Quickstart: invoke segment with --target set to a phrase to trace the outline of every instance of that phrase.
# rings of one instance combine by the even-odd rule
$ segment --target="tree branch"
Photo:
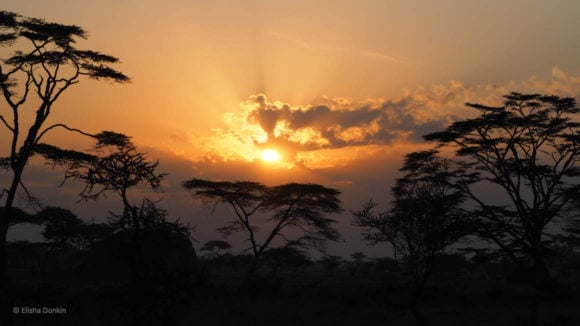
[[[14,132],[14,128],[10,126],[2,115],[0,115],[0,119],[8,129],[12,132]]]
[[[41,132],[36,139],[35,142],[38,143],[43,136],[49,131],[56,128],[60,127],[73,132],[76,132],[85,136],[91,137],[95,139],[96,135],[85,132],[79,129],[68,127],[67,125],[60,123],[57,124],[54,124],[48,127]]]

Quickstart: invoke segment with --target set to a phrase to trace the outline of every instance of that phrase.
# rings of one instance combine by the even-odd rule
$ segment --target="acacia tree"
[[[410,276],[411,295],[410,310],[420,324],[427,324],[426,319],[417,309],[418,301],[433,270],[435,258],[445,252],[448,247],[470,233],[470,222],[460,206],[464,199],[464,195],[450,186],[447,180],[452,163],[446,159],[435,157],[436,151],[423,151],[408,154],[400,171],[405,172],[404,176],[398,179],[392,190],[394,199],[390,211],[374,213],[376,204],[370,200],[361,210],[353,212],[354,218],[352,224],[362,228],[364,239],[373,244],[380,242],[387,242],[391,244],[396,257],[402,257]]]
[[[351,254],[350,257],[353,261],[353,264],[351,273],[353,276],[358,272],[362,265],[364,261],[367,257],[364,253],[358,251]]]
[[[222,256],[221,251],[226,251],[231,249],[231,245],[226,241],[222,240],[211,240],[206,242],[200,250],[201,251],[207,251],[212,254],[214,258],[218,258]]]
[[[227,235],[239,231],[245,232],[250,243],[250,247],[245,250],[251,252],[253,259],[246,273],[243,285],[250,281],[256,270],[266,249],[271,245],[275,238],[279,238],[287,242],[291,246],[307,246],[318,247],[327,240],[336,241],[341,237],[333,225],[336,221],[324,215],[342,211],[339,197],[340,191],[315,184],[304,184],[292,183],[269,187],[257,182],[222,182],[197,179],[192,179],[182,183],[185,188],[193,191],[193,197],[217,203],[221,203],[231,207],[234,213],[233,219],[226,226],[217,229]],[[266,219],[272,226],[263,240],[258,239],[257,234],[260,217],[266,215]],[[290,238],[290,232],[297,233],[298,237]]]
[[[190,240],[190,228],[181,224],[179,220],[172,222],[167,221],[168,212],[158,207],[155,202],[147,198],[142,199],[139,205],[131,201],[131,191],[140,186],[155,191],[161,191],[161,183],[166,174],[156,172],[159,163],[150,161],[146,153],[139,152],[128,136],[116,132],[105,131],[94,136],[97,140],[92,153],[83,153],[67,150],[44,144],[37,149],[38,153],[53,162],[67,166],[65,181],[69,179],[82,183],[84,187],[80,193],[81,200],[96,200],[108,193],[113,193],[118,196],[123,204],[123,213],[111,213],[110,224],[113,234],[106,245],[111,246],[123,260],[120,265],[129,267],[131,286],[129,293],[131,298],[128,302],[131,310],[133,325],[139,325],[146,317],[147,312],[146,305],[157,304],[156,297],[148,294],[148,290],[174,284],[182,284],[196,268],[196,255]]]
[[[24,17],[12,12],[0,11],[0,45],[4,47],[16,47],[14,53],[0,62],[0,91],[4,103],[1,108],[0,120],[8,133],[8,148],[1,154],[6,155],[0,162],[11,174],[11,180],[6,188],[2,189],[2,198],[4,202],[4,214],[0,215],[0,293],[6,284],[5,274],[6,264],[5,246],[7,230],[11,220],[13,206],[18,190],[28,191],[22,182],[22,176],[29,159],[34,153],[35,147],[48,132],[57,128],[84,133],[61,123],[49,125],[45,124],[61,95],[72,86],[76,84],[84,77],[109,80],[115,82],[128,82],[129,78],[120,72],[113,69],[110,65],[117,63],[118,59],[112,56],[91,50],[81,50],[76,48],[76,39],[87,39],[87,32],[80,27],[47,22],[41,19]]]
[[[535,94],[512,93],[505,96],[504,105],[497,107],[467,103],[466,105],[479,111],[478,117],[452,123],[446,130],[425,135],[425,139],[453,149],[455,153],[454,161],[459,168],[453,171],[450,185],[467,197],[477,207],[470,212],[477,218],[479,227],[478,233],[483,238],[493,242],[522,269],[529,270],[532,283],[538,286],[546,284],[550,277],[545,261],[546,243],[546,228],[551,222],[566,216],[566,209],[580,190],[579,178],[580,174],[580,124],[572,119],[579,111],[574,98],[565,98]],[[493,192],[503,195],[504,204],[477,189],[483,187],[494,187]]]
[[[44,221],[45,227],[42,234],[45,238],[59,248],[74,247],[79,249],[83,248],[82,240],[80,237],[81,229],[84,224],[82,220],[69,210],[58,207],[47,207],[37,214]]]
[[[139,206],[132,204],[129,198],[129,190],[136,186],[142,185],[154,191],[160,191],[161,183],[166,174],[155,172],[159,162],[150,162],[146,154],[139,152],[128,136],[119,133],[104,131],[95,136],[97,142],[94,148],[96,155],[83,153],[74,153],[70,151],[64,151],[57,148],[45,146],[39,152],[52,161],[61,160],[69,166],[65,177],[83,183],[84,187],[80,194],[81,198],[87,200],[95,200],[107,192],[112,192],[118,195],[123,204],[123,213],[115,218],[118,226],[123,229],[131,229],[136,231],[158,223],[157,219],[163,218],[164,214],[156,208],[152,201],[146,200]]]
[[[111,225],[116,231],[127,230],[137,234],[142,230],[159,229],[164,229],[190,236],[191,228],[183,225],[179,220],[172,222],[167,222],[167,211],[157,207],[156,202],[146,198],[142,199],[140,205],[132,204],[129,191],[140,186],[155,192],[162,192],[161,183],[167,174],[156,172],[159,162],[149,160],[147,153],[139,152],[128,136],[123,134],[109,131],[104,131],[93,136],[97,141],[93,153],[87,153],[61,149],[52,145],[40,144],[36,147],[36,152],[55,164],[60,164],[67,167],[64,182],[70,179],[82,183],[84,187],[79,194],[82,200],[96,200],[108,193],[114,193],[120,198],[123,205],[123,212],[119,214],[112,214]]]
[[[64,183],[68,178],[81,183],[85,185],[80,194],[81,200],[96,200],[107,193],[112,192],[119,196],[123,205],[123,210],[121,214],[111,213],[111,226],[116,231],[130,231],[134,234],[136,242],[141,230],[163,229],[189,236],[192,228],[182,225],[179,221],[167,222],[167,211],[157,207],[155,202],[147,198],[142,199],[140,204],[136,205],[131,202],[129,192],[133,187],[142,186],[154,191],[161,192],[161,183],[167,174],[155,172],[159,162],[151,162],[145,153],[139,152],[128,136],[123,134],[109,131],[104,131],[92,137],[98,140],[94,148],[94,154],[61,149],[57,147],[45,144],[39,144],[35,151],[53,163],[67,166]]]
[[[78,217],[72,212],[66,209],[59,207],[49,206],[38,212],[35,216],[36,220],[43,224],[45,227],[42,233],[45,239],[52,243],[54,247],[61,249],[68,248],[73,248],[77,250],[86,250],[97,241],[102,240],[111,234],[112,230],[110,226],[106,224],[96,223],[92,223],[88,224]]]

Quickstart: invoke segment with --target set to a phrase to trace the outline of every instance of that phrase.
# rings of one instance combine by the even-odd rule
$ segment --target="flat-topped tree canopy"
[[[36,86],[51,82],[45,77],[56,77],[57,69],[66,66],[72,68],[72,73],[68,79],[76,79],[80,74],[97,79],[107,79],[117,82],[129,82],[130,78],[108,65],[119,63],[119,58],[93,50],[82,50],[75,47],[77,38],[87,39],[87,32],[79,26],[47,22],[43,19],[24,17],[14,13],[3,11],[0,14],[0,29],[4,31],[0,36],[0,45],[9,46],[19,40],[28,41],[28,49],[17,49],[11,56],[5,59],[4,63],[12,68],[2,73],[14,78],[16,72],[26,73],[32,80]],[[60,80],[64,85],[71,81]],[[39,68],[37,72],[32,73],[35,67]]]
[[[5,105],[0,105],[0,125],[8,131],[7,147],[2,150],[4,157],[0,158],[0,166],[11,174],[11,180],[2,191],[3,207],[0,217],[0,304],[3,308],[7,301],[3,294],[6,283],[6,236],[9,225],[14,222],[16,212],[12,210],[18,190],[23,190],[30,200],[34,199],[22,180],[23,173],[31,156],[38,153],[60,164],[73,159],[79,161],[93,159],[73,151],[62,150],[56,146],[42,143],[43,137],[56,128],[60,128],[87,136],[94,136],[89,133],[68,126],[62,123],[45,124],[61,95],[84,77],[121,83],[129,82],[130,78],[112,67],[120,61],[116,57],[93,50],[78,49],[77,40],[87,38],[87,32],[79,26],[48,22],[42,19],[27,17],[9,11],[0,11],[0,45],[9,51],[1,51],[9,56],[0,59],[0,97]]]
[[[337,221],[325,215],[341,212],[340,191],[315,184],[308,184],[292,183],[276,186],[267,186],[257,182],[247,181],[214,181],[198,179],[192,179],[182,183],[184,188],[192,190],[194,197],[211,202],[225,204],[233,209],[234,217],[223,227],[217,229],[226,235],[240,231],[245,232],[251,245],[245,250],[253,253],[253,262],[246,275],[245,283],[251,278],[259,263],[263,254],[277,237],[285,242],[287,246],[316,247],[322,246],[326,240],[335,241],[340,240],[340,235],[334,225]],[[265,239],[260,240],[257,236],[259,219],[261,215],[271,227],[266,233]],[[294,238],[285,232],[291,229],[295,232]],[[259,226],[264,230],[264,225]]]
[[[478,207],[471,212],[481,221],[480,235],[496,244],[519,265],[524,267],[531,261],[536,284],[542,284],[549,276],[544,262],[546,227],[557,218],[568,218],[568,208],[573,209],[572,200],[580,191],[580,126],[577,115],[580,111],[574,98],[551,95],[512,93],[505,96],[504,105],[496,107],[470,103],[466,105],[479,111],[480,115],[474,118],[455,122],[442,131],[424,135],[425,140],[436,142],[439,147],[447,146],[455,152],[454,164],[458,167],[449,174],[452,186],[463,194]],[[509,200],[509,205],[500,204],[476,191],[482,182],[495,187]]]

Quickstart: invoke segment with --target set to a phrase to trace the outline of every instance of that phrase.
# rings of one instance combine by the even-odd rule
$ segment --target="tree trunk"
[[[417,309],[416,304],[415,304],[411,306],[411,312],[413,316],[417,322],[418,325],[423,326],[428,326],[428,323],[426,317]]]
[[[538,326],[539,324],[539,320],[541,301],[541,296],[540,292],[537,290],[534,292],[530,308],[530,316],[529,325],[532,326]]]
[[[418,287],[413,290],[412,296],[410,304],[410,310],[412,315],[415,319],[418,325],[423,326],[428,326],[428,322],[427,319],[424,314],[419,311],[417,307],[418,306],[418,302],[420,298],[423,291],[423,287],[421,286],[422,287]]]
[[[4,215],[0,217],[0,317],[0,324],[4,325],[8,323],[12,312],[10,311],[9,302],[7,271],[7,256],[6,247],[7,243],[6,239],[8,226],[7,220],[6,209]]]
[[[1,319],[6,324],[12,314],[11,309],[9,306],[9,290],[10,292],[9,279],[7,269],[8,264],[7,259],[7,235],[9,223],[12,218],[12,209],[18,187],[20,182],[21,169],[14,171],[14,177],[10,188],[7,193],[7,197],[5,203],[2,216],[0,216],[0,311]]]
[[[419,265],[416,261],[409,266],[412,272],[412,283],[411,287],[412,291],[412,296],[410,304],[410,310],[418,325],[423,326],[429,326],[428,321],[425,315],[419,311],[417,307],[420,299],[424,291],[427,284],[427,281],[432,271],[431,265],[433,257],[428,257],[426,262],[423,262],[427,265],[422,271],[419,266]]]
[[[245,274],[241,284],[240,285],[240,290],[246,289],[250,286],[259,262],[259,256],[254,256],[254,257],[250,265]]]
[[[8,209],[4,209],[3,215],[0,218],[0,293],[4,293],[7,283],[7,254],[6,250],[7,244],[8,219]]]
[[[549,284],[551,280],[551,276],[545,262],[543,255],[540,253],[535,253],[533,259],[532,274],[534,285],[538,290],[545,289]]]
[[[546,264],[543,253],[543,248],[541,245],[541,237],[538,237],[538,245],[534,246],[532,255],[533,263],[531,270],[532,284],[534,291],[532,295],[530,309],[530,316],[529,325],[534,326],[539,325],[539,320],[542,298],[542,294],[549,289],[552,281],[551,276]]]
[[[133,206],[128,206],[129,211],[132,215],[133,228],[130,232],[130,242],[129,246],[131,277],[131,287],[130,291],[132,316],[132,326],[139,326],[141,323],[144,302],[150,299],[142,296],[142,292],[149,293],[146,291],[142,288],[147,285],[143,281],[142,273],[148,274],[148,271],[142,271],[143,266],[141,257],[142,253],[140,242],[141,241],[140,234],[139,221]]]

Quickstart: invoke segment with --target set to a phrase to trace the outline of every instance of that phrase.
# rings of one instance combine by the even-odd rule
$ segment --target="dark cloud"
[[[370,144],[391,144],[394,139],[407,138],[412,141],[418,141],[421,135],[430,132],[443,128],[449,122],[449,118],[443,115],[419,118],[414,114],[430,103],[422,103],[411,96],[394,101],[383,102],[378,105],[373,105],[364,103],[356,106],[344,100],[334,101],[329,105],[320,105],[304,107],[293,107],[288,104],[269,102],[263,94],[251,97],[250,102],[255,104],[247,116],[247,122],[251,124],[258,124],[268,135],[268,144],[283,144],[288,148],[307,150],[341,148],[351,146],[358,146]],[[448,102],[457,97],[452,91],[441,95],[440,101]]]

